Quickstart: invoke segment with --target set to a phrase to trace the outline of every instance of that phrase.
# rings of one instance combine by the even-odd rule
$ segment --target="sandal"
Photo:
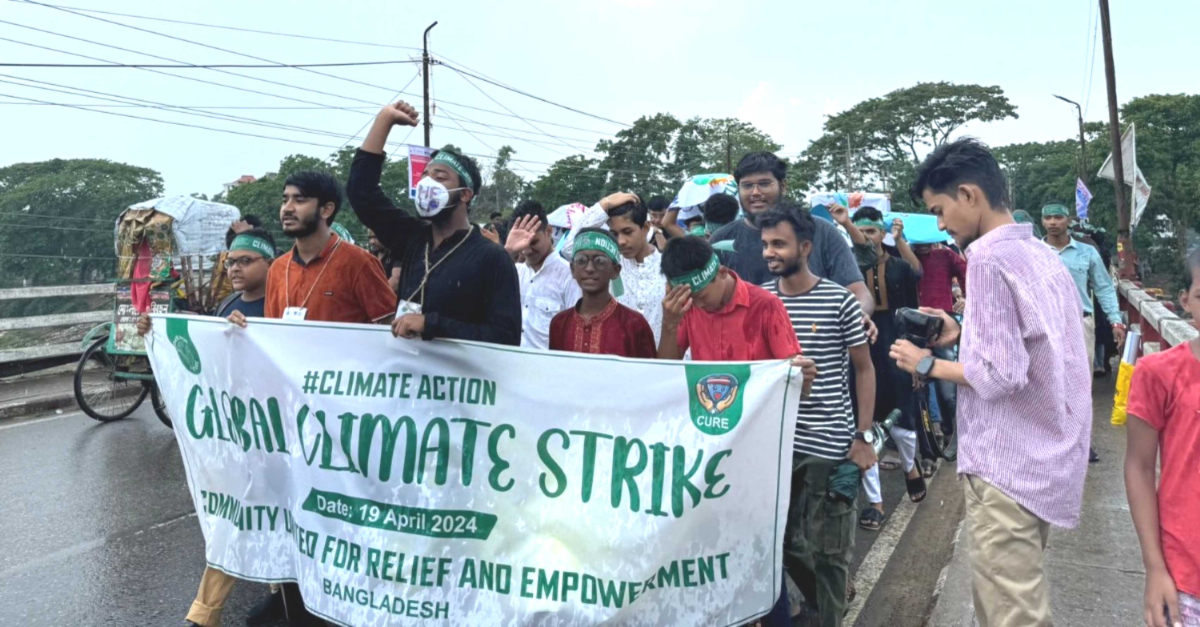
[[[938,465],[936,460],[927,460],[921,462],[922,474],[924,478],[928,479],[933,477],[936,472]]]
[[[915,478],[906,478],[906,487],[910,500],[914,503],[919,503],[925,499],[927,494],[925,478],[919,475]]]
[[[900,462],[898,458],[894,456],[886,455],[879,459],[878,463],[880,470],[895,470],[900,468]]]
[[[880,529],[885,519],[884,513],[872,507],[866,507],[860,516],[859,523],[860,528],[871,531],[876,531]]]

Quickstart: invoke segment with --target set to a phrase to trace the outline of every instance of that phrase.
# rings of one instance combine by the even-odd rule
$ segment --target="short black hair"
[[[791,225],[798,242],[812,241],[815,234],[816,225],[812,216],[808,211],[790,203],[782,203],[756,217],[757,226],[761,229],[773,228],[785,223]]]
[[[438,154],[444,152],[453,156],[463,167],[472,179],[472,184],[470,187],[476,197],[479,193],[482,179],[478,165],[473,159],[462,154],[451,148],[445,147],[433,152],[430,159],[436,158]]]
[[[957,196],[957,186],[968,183],[977,185],[994,209],[1010,209],[1011,205],[1005,177],[998,163],[986,145],[974,138],[964,138],[945,144],[932,151],[918,168],[916,179],[908,191],[913,202],[921,202],[926,189],[936,193]]]
[[[609,217],[627,216],[637,227],[644,227],[647,222],[648,216],[647,206],[639,198],[615,207],[608,212]]]
[[[714,254],[713,249],[706,239],[695,236],[688,236],[680,238],[669,239],[661,260],[661,271],[668,278],[678,277],[688,273],[704,268]]]
[[[538,202],[529,198],[519,203],[512,215],[513,224],[519,219],[526,216],[533,216],[539,220],[540,224],[540,228],[548,228],[548,222],[546,213],[542,205]]]
[[[647,203],[647,211],[654,212],[665,211],[669,208],[670,202],[665,196],[654,196],[649,199]]]
[[[787,163],[771,152],[761,151],[755,151],[747,154],[739,161],[734,173],[735,181],[740,182],[744,177],[761,172],[770,172],[779,183],[785,181],[788,167]]]
[[[333,174],[322,170],[300,170],[289,175],[285,181],[285,186],[296,186],[305,197],[317,198],[319,208],[330,202],[334,203],[334,212],[327,219],[327,225],[333,224],[342,203],[342,187]]]
[[[253,215],[245,215],[240,218],[240,221],[244,222],[255,228],[262,227],[263,223],[260,217]],[[226,232],[225,241],[225,248],[229,248],[237,234],[231,226]]]
[[[882,212],[877,208],[869,206],[862,206],[854,214],[852,218],[853,221],[863,220],[862,219],[882,222],[883,218]]]
[[[733,196],[723,193],[711,195],[703,204],[701,210],[705,220],[710,223],[717,224],[726,224],[735,220],[740,209],[739,201]]]
[[[494,220],[498,218],[502,218],[503,214],[501,212],[495,211],[497,212],[492,212],[489,217],[490,219]]]

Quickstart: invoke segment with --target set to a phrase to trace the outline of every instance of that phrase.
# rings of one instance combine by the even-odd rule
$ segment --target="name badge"
[[[422,308],[421,304],[407,300],[400,300],[397,307],[396,318],[408,314],[422,314]]]
[[[286,307],[283,313],[282,319],[287,320],[306,320],[307,308],[305,307]]]

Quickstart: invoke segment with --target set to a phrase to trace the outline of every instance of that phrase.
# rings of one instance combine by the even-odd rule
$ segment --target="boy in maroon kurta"
[[[550,328],[550,349],[583,353],[616,355],[624,357],[655,358],[657,354],[653,333],[648,323],[640,313],[620,304],[609,292],[610,282],[618,277],[621,269],[619,251],[616,241],[608,232],[598,229],[582,229],[574,241],[571,271],[582,292],[582,297],[573,308],[562,311],[553,318]]]

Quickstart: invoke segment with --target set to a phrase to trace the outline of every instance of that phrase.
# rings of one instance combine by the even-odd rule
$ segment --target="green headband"
[[[600,232],[594,231],[590,231],[578,234],[576,237],[573,250],[576,254],[582,251],[589,250],[594,250],[602,252],[607,256],[615,263],[619,263],[619,249],[617,244],[612,237]]]
[[[236,236],[232,242],[229,249],[230,251],[241,250],[245,250],[258,253],[267,259],[273,259],[275,256],[275,251],[272,245],[266,240],[260,237],[246,233],[243,233]]]
[[[855,226],[862,227],[872,227],[880,229],[882,231],[886,230],[884,225],[882,221],[871,220],[867,219],[859,219],[854,222]]]
[[[707,264],[702,268],[677,277],[670,277],[669,281],[672,286],[688,285],[693,293],[700,291],[709,285],[717,276],[720,265],[717,255],[714,253],[710,258]]]
[[[1067,209],[1064,205],[1058,204],[1049,204],[1042,208],[1042,216],[1045,217],[1055,216],[1070,217]]]
[[[463,164],[453,155],[443,150],[438,153],[431,161],[431,163],[442,163],[455,170],[463,181],[464,187],[473,189],[474,184],[473,179],[467,171]]]

